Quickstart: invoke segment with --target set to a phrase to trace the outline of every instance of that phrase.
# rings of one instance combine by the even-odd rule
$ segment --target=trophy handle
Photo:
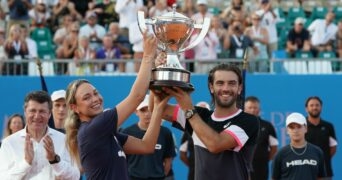
[[[143,11],[138,11],[137,18],[138,22],[138,26],[141,33],[143,34],[146,30],[148,31],[148,29],[147,25],[154,25],[156,23],[156,19],[145,19],[145,12]],[[158,49],[163,50],[165,51],[166,47],[162,45],[161,46],[158,42],[157,47],[158,45]],[[152,32],[148,32],[148,33],[149,34],[153,34]]]
[[[155,24],[155,21],[152,19],[145,19],[145,15],[144,11],[138,11],[137,18],[138,22],[138,26],[142,34],[143,33],[148,29],[147,26],[147,25],[151,25]]]
[[[184,48],[179,50],[178,52],[183,52],[192,48],[199,44],[204,38],[206,35],[210,27],[210,18],[206,17],[207,18],[204,18],[203,24],[194,24],[194,28],[198,29],[202,29],[200,33],[194,41],[190,42],[189,46],[188,46]]]
[[[145,16],[143,11],[138,11],[137,17],[138,25],[139,29],[141,32],[142,33],[147,30],[146,22],[145,20]]]

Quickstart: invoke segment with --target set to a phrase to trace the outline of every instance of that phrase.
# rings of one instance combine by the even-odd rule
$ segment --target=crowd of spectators
[[[211,67],[206,61],[224,58],[243,59],[247,51],[250,62],[249,70],[253,72],[269,72],[269,59],[274,57],[274,52],[281,50],[286,52],[289,58],[301,58],[300,53],[309,52],[314,57],[325,57],[321,53],[329,53],[331,58],[342,57],[342,5],[334,5],[318,0],[310,0],[310,4],[304,1],[286,1],[290,6],[286,7],[285,1],[267,0],[231,0],[230,4],[224,3],[228,7],[216,6],[209,0],[186,0],[182,1],[168,0],[84,0],[80,1],[72,0],[1,0],[0,9],[0,72],[4,75],[30,75],[30,69],[26,60],[31,60],[36,58],[65,60],[61,63],[57,63],[54,68],[55,74],[63,75],[68,74],[81,75],[99,72],[127,72],[128,63],[119,62],[115,63],[87,63],[88,60],[136,59],[131,71],[137,72],[143,50],[142,43],[142,37],[137,24],[136,11],[144,10],[147,18],[161,15],[172,10],[172,4],[177,3],[177,11],[192,19],[197,23],[202,23],[205,16],[211,18],[211,28],[199,45],[181,55],[182,59],[195,59],[195,63],[187,63],[185,68],[193,72],[206,72]],[[195,38],[189,38],[190,42]]]

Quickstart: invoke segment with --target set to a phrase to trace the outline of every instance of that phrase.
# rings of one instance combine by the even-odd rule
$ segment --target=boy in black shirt
[[[312,144],[308,143],[305,139],[305,134],[307,131],[307,123],[305,118],[302,114],[298,113],[292,113],[286,118],[286,122],[287,132],[290,137],[290,144],[284,147],[277,153],[275,157],[272,165],[273,169],[272,179],[277,180],[281,179],[302,180],[316,180],[319,178],[325,177],[326,173],[324,165],[324,160],[323,153],[320,148]]]

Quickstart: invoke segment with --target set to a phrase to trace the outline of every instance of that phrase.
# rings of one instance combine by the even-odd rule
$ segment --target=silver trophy
[[[138,23],[139,27],[142,32],[148,30],[147,25],[151,25],[154,33],[158,40],[158,47],[161,51],[165,51],[167,55],[166,59],[166,63],[152,70],[152,78],[150,84],[150,89],[160,89],[165,86],[170,87],[176,86],[181,88],[187,91],[193,91],[194,89],[193,85],[190,82],[190,72],[184,69],[180,63],[178,58],[178,54],[192,48],[197,45],[198,45],[200,41],[204,39],[209,29],[210,25],[210,18],[204,18],[203,24],[197,24],[191,19],[177,12],[176,11],[176,5],[173,5],[173,11],[150,19],[146,19],[143,11],[138,11]],[[201,29],[201,30],[196,39],[189,43],[188,47],[183,47],[185,42],[193,33],[194,29]]]

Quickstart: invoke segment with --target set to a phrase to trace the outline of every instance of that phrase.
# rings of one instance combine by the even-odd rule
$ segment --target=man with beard
[[[321,113],[323,103],[321,99],[316,96],[312,96],[307,99],[305,105],[306,111],[308,115],[307,118],[308,129],[305,137],[307,141],[321,148],[324,154],[325,164],[327,175],[328,178],[324,178],[324,180],[328,180],[332,179],[333,174],[332,169],[331,160],[336,152],[337,141],[335,133],[333,124],[330,123],[322,119],[320,115]]]
[[[227,179],[246,180],[250,178],[251,164],[256,143],[258,137],[259,123],[257,117],[246,113],[242,110],[238,108],[236,103],[238,97],[241,93],[242,87],[242,81],[241,70],[236,66],[225,64],[219,64],[212,69],[209,73],[208,80],[209,91],[212,97],[214,106],[214,110],[209,110],[205,108],[194,106],[189,92],[184,91],[180,88],[176,87],[168,88],[163,88],[164,92],[174,97],[177,101],[179,105],[173,106],[169,105],[164,112],[164,119],[171,121],[177,127],[181,127],[185,131],[191,134],[194,142],[195,160],[195,180],[218,180]]]

